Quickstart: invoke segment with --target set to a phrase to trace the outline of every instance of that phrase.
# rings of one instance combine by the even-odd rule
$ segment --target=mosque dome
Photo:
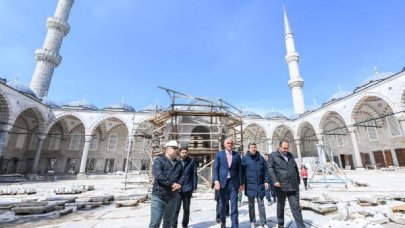
[[[32,90],[27,86],[22,84],[17,81],[9,81],[11,82],[7,82],[7,85],[20,92],[35,98],[38,98],[34,91]]]
[[[81,109],[94,110],[98,110],[98,109],[95,105],[84,99],[83,100],[73,101],[63,105],[62,108],[66,108]]]
[[[242,114],[243,117],[257,118],[261,118],[263,117],[258,114],[254,112],[250,111],[244,111]]]
[[[351,94],[353,92],[347,91],[342,90],[339,86],[339,88],[338,91],[331,95],[327,100],[327,102],[335,100],[338,100]]]
[[[299,118],[301,114],[292,114],[289,118],[290,120],[294,120]]]
[[[51,108],[58,108],[61,106],[59,105],[55,102],[50,100],[46,97],[44,98],[43,98],[41,102],[45,105]]]
[[[395,73],[389,72],[378,72],[376,69],[373,74],[369,76],[362,82],[360,86],[363,86],[367,84],[381,80],[386,78],[394,74]]]
[[[108,110],[121,111],[126,112],[124,111],[131,112],[135,112],[135,109],[131,106],[129,104],[123,103],[118,103],[120,104],[115,104],[107,106],[108,107],[103,108],[103,110]]]
[[[158,104],[152,104],[150,105],[149,105],[142,109],[142,111],[147,112],[158,112],[163,110],[163,108]]]
[[[267,113],[264,117],[264,118],[269,119],[287,119],[287,117],[279,112],[275,112],[274,111]]]

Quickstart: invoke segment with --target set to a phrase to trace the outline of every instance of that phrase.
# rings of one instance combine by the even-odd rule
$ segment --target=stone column
[[[348,129],[350,133],[351,138],[353,147],[354,163],[355,164],[353,164],[356,169],[359,169],[364,168],[362,164],[361,157],[359,149],[356,138],[356,132],[355,134],[356,128],[352,126],[350,127],[348,127]]]
[[[80,169],[79,174],[85,174],[86,165],[88,156],[88,153],[90,145],[92,138],[92,136],[91,135],[87,135],[86,137],[85,135],[85,142],[82,156],[81,161]]]
[[[273,152],[273,139],[269,139],[267,140],[268,146],[268,148],[269,154]]]
[[[3,155],[3,152],[4,148],[6,145],[7,140],[9,136],[9,131],[11,130],[12,126],[13,125],[6,125],[1,127],[0,136],[0,159]]]
[[[35,157],[34,158],[33,165],[31,171],[32,174],[36,174],[38,170],[38,166],[41,153],[44,140],[46,137],[46,135],[44,134],[40,134],[38,137],[38,143],[36,149]]]
[[[301,148],[301,140],[299,139],[294,139],[296,146],[297,150],[298,162],[298,167],[300,168],[302,164]]]

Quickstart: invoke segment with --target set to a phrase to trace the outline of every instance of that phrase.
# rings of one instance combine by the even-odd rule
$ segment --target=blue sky
[[[300,71],[304,81],[304,96],[307,107],[313,105],[315,98],[319,105],[327,100],[339,87],[350,92],[372,74],[374,65],[381,72],[399,72],[405,65],[404,0],[327,0],[202,0],[198,1],[180,0],[75,0],[69,19],[70,32],[63,42],[60,54],[63,58],[62,63],[55,70],[48,98],[61,104],[85,98],[100,108],[120,102],[123,96],[126,102],[139,110],[150,104],[158,102],[164,106],[169,106],[170,100],[166,93],[156,86],[161,86],[176,90],[192,96],[222,98],[233,105],[264,115],[272,110],[291,115],[293,108],[290,91],[287,84],[289,78],[288,69],[284,59],[285,51],[282,4],[285,4],[294,36],[297,51],[300,55]],[[18,74],[20,83],[29,85],[35,65],[34,50],[42,46],[46,33],[46,18],[54,14],[58,0],[0,0],[0,77],[13,81]]]

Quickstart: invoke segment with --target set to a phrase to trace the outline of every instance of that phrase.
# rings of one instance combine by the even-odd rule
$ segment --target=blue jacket
[[[228,164],[225,150],[222,150],[217,152],[214,162],[213,177],[214,182],[219,181],[221,188],[225,188],[227,179],[228,177],[228,172],[229,170],[231,180],[230,181],[232,185],[235,189],[239,189],[240,186],[242,182],[241,163],[241,156],[238,152],[232,151],[232,160],[231,167],[228,167]]]
[[[181,192],[187,192],[192,191],[197,189],[198,178],[197,173],[197,167],[195,161],[189,157],[187,157],[184,161],[183,172],[180,184],[182,186],[181,188]],[[180,161],[180,164],[182,164],[182,161]]]
[[[242,159],[242,170],[243,184],[245,184],[245,195],[249,197],[264,197],[266,193],[264,184],[270,182],[270,178],[265,161],[258,151],[257,151],[255,156],[252,157],[248,151]]]
[[[174,166],[171,161],[163,154],[156,158],[153,165],[153,169],[154,181],[153,185],[152,194],[164,197],[173,197],[178,191],[172,192],[172,185],[175,183],[180,183],[182,175],[182,164],[178,161],[174,159]]]

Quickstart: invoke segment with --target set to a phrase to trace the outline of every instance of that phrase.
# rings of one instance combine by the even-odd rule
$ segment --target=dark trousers
[[[297,228],[305,228],[305,227],[299,202],[299,191],[286,192],[282,191],[278,188],[276,188],[277,202],[277,213],[278,225],[284,226],[284,211],[286,198],[288,198],[289,205],[295,221]]]
[[[216,219],[220,219],[221,218],[220,213],[220,207],[221,201],[219,199],[219,191],[217,190],[215,190],[215,196],[214,198],[216,202]],[[225,205],[225,212],[226,216],[229,216],[229,200]]]
[[[175,214],[173,223],[172,228],[177,228],[178,222],[178,218],[181,206],[182,204],[183,206],[183,214],[182,225],[183,227],[187,227],[189,222],[190,210],[190,204],[192,195],[192,191],[188,191],[188,192],[181,193],[177,193],[177,202]]]
[[[232,228],[238,228],[238,223],[239,225],[238,218],[238,204],[237,206],[238,200],[238,189],[234,187],[231,183],[229,179],[228,179],[226,184],[224,188],[220,188],[219,192],[221,202],[220,207],[221,223],[225,223],[226,219],[225,212],[225,207],[226,203],[230,200],[231,206],[231,214]]]
[[[309,178],[302,178],[303,180],[304,185],[305,189],[306,191],[307,189],[307,179]]]

